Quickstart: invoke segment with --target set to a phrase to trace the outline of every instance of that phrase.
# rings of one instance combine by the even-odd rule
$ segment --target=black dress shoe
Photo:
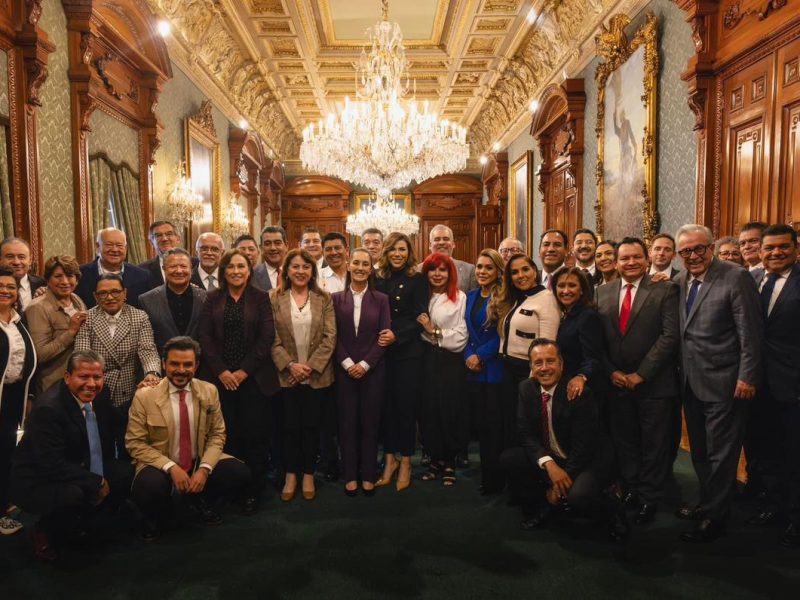
[[[685,506],[676,510],[674,514],[676,517],[682,520],[697,520],[701,519],[702,515],[702,511],[699,506],[691,507]]]
[[[639,501],[638,496],[635,492],[628,492],[621,498],[621,503],[624,508],[629,510],[634,509],[639,505]]]
[[[352,490],[345,487],[344,490],[345,495],[349,497],[356,497],[358,494],[358,489],[357,487],[353,489]]]
[[[639,525],[647,524],[652,523],[655,519],[657,511],[657,505],[653,503],[645,503],[641,505],[641,506],[637,515],[635,519],[635,523]]]
[[[537,528],[541,526],[546,522],[547,522],[552,515],[553,509],[549,504],[539,510],[536,514],[521,521],[520,528],[524,531],[529,531]]]
[[[630,528],[624,510],[618,510],[616,513],[612,522],[609,534],[611,539],[617,542],[623,542],[627,540],[630,535]]]
[[[791,523],[786,530],[781,540],[781,543],[784,547],[794,549],[800,548],[800,526]]]
[[[192,511],[193,510],[198,518],[205,526],[213,526],[221,524],[222,519],[219,513],[212,509],[201,499],[198,499],[191,504]]]
[[[727,527],[725,522],[711,519],[703,519],[697,523],[696,527],[691,531],[681,533],[680,538],[683,541],[689,543],[707,543],[715,540],[727,534]]]
[[[157,540],[160,536],[160,529],[157,524],[155,520],[149,519],[145,519],[142,524],[142,528],[140,537],[143,541],[148,542],[153,542]]]
[[[242,502],[242,514],[248,516],[255,514],[257,511],[258,503],[255,497],[246,497]]]
[[[757,514],[750,517],[745,521],[747,525],[763,526],[775,523],[779,521],[780,517],[779,513],[770,509],[761,511]]]

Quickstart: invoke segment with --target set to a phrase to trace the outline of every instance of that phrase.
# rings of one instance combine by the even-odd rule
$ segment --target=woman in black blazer
[[[33,342],[18,313],[18,282],[11,271],[4,268],[0,268],[0,352],[0,528],[4,534],[10,534],[22,528],[22,523],[6,515],[9,504],[9,478],[12,456],[24,424],[28,395],[37,360]]]
[[[252,272],[250,263],[242,252],[234,249],[225,254],[219,265],[220,287],[208,293],[201,315],[198,333],[202,350],[201,358],[205,373],[218,388],[226,429],[225,451],[243,460],[252,471],[252,485],[244,504],[244,513],[253,513],[256,509],[259,496],[265,483],[269,453],[268,437],[270,412],[268,398],[279,390],[276,370],[271,358],[271,348],[275,335],[273,313],[268,294],[250,286]]]
[[[562,379],[567,382],[567,398],[572,400],[581,395],[586,385],[590,386],[598,399],[598,388],[602,389],[605,378],[601,374],[601,355],[604,347],[602,322],[594,306],[594,291],[592,285],[580,268],[572,267],[560,271],[554,276],[553,285],[557,302],[562,313],[562,319],[556,340],[564,361],[564,374]]]
[[[428,286],[426,278],[416,271],[417,263],[410,238],[403,233],[393,232],[386,238],[375,275],[375,289],[389,296],[391,316],[391,328],[380,332],[379,345],[387,348],[385,356],[386,370],[386,390],[383,412],[384,471],[376,486],[387,485],[398,470],[397,491],[403,490],[411,484],[411,458],[415,449],[417,407],[420,394],[420,376],[423,351],[421,336],[422,328],[416,318],[428,310]],[[395,454],[401,455],[399,466]]]

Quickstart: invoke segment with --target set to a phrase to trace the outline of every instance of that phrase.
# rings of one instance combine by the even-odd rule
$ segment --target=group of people
[[[600,242],[591,230],[543,232],[539,244],[540,268],[513,237],[480,252],[475,265],[452,258],[457,242],[445,224],[430,229],[429,255],[419,263],[410,237],[368,228],[354,250],[344,235],[305,229],[298,248],[289,248],[283,227],[265,226],[258,239],[243,234],[229,250],[216,232],[200,234],[192,257],[172,223],[157,220],[148,230],[156,257],[138,266],[128,263],[125,233],[112,227],[97,233],[97,259],[81,266],[69,255],[48,258],[42,279],[30,274],[31,252],[25,240],[9,237],[0,246],[0,436],[0,532],[13,533],[23,525],[5,511],[13,505],[40,518],[32,536],[38,557],[55,558],[54,541],[101,506],[117,509],[131,499],[142,516],[142,538],[155,540],[178,498],[207,525],[219,524],[221,503],[236,500],[244,514],[256,513],[269,474],[278,473],[281,501],[316,498],[315,472],[321,468],[329,480],[344,479],[344,494],[372,496],[383,485],[405,491],[412,483],[412,457],[423,448],[421,481],[453,487],[471,439],[479,439],[482,494],[508,492],[524,512],[523,529],[537,528],[559,511],[578,512],[608,526],[612,538],[623,541],[630,531],[626,510],[642,525],[654,521],[678,449],[683,406],[694,466],[700,483],[700,501],[676,513],[696,524],[680,537],[687,542],[706,542],[725,535],[742,444],[748,460],[749,489],[765,503],[753,522],[788,519],[783,544],[800,547],[800,384],[791,364],[799,345],[800,280],[795,230],[783,225],[746,224],[737,240],[715,243],[709,229],[687,224],[674,237],[660,233],[648,245],[636,238]]]

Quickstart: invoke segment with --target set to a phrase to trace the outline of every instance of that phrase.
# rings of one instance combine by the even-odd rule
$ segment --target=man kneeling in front
[[[509,472],[509,484],[511,493],[522,507],[526,518],[521,523],[522,529],[529,530],[541,526],[557,509],[566,508],[609,525],[612,539],[623,541],[630,531],[618,501],[603,492],[613,480],[613,449],[600,423],[597,406],[590,390],[585,388],[583,394],[571,401],[567,399],[566,382],[562,382],[563,360],[557,343],[541,337],[532,343],[529,350],[532,377],[522,382],[519,387],[517,425],[520,446],[507,449],[501,456],[501,463]]]
[[[193,378],[199,365],[200,345],[190,337],[173,337],[163,347],[163,366],[165,377],[156,387],[140,388],[135,395],[130,410],[125,446],[134,461],[136,472],[132,488],[132,497],[144,516],[142,539],[153,542],[159,536],[160,526],[168,516],[172,507],[172,492],[182,496],[206,526],[221,524],[221,517],[212,507],[212,503],[227,497],[241,499],[246,485],[250,482],[250,471],[244,463],[222,452],[225,442],[225,428],[217,390],[214,385]]]

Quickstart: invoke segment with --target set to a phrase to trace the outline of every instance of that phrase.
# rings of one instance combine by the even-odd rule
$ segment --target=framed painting
[[[532,196],[533,168],[533,151],[528,151],[510,165],[509,182],[509,216],[507,236],[516,238],[520,241],[525,252],[529,254],[532,234],[531,202]]]
[[[624,14],[615,15],[595,39],[598,55],[604,59],[597,67],[595,77],[598,89],[597,122],[598,161],[596,168],[597,187],[596,224],[597,234],[605,239],[618,240],[626,236],[642,237],[647,244],[658,231],[659,221],[656,199],[657,76],[659,67],[657,43],[657,19],[651,12],[629,42],[624,30],[631,18]]]
[[[221,231],[221,161],[220,148],[213,120],[211,101],[204,101],[197,113],[186,119],[185,126],[185,142],[186,174],[191,180],[193,190],[203,198],[204,212],[202,219],[190,223],[186,247],[191,248],[200,234],[209,231]]]

